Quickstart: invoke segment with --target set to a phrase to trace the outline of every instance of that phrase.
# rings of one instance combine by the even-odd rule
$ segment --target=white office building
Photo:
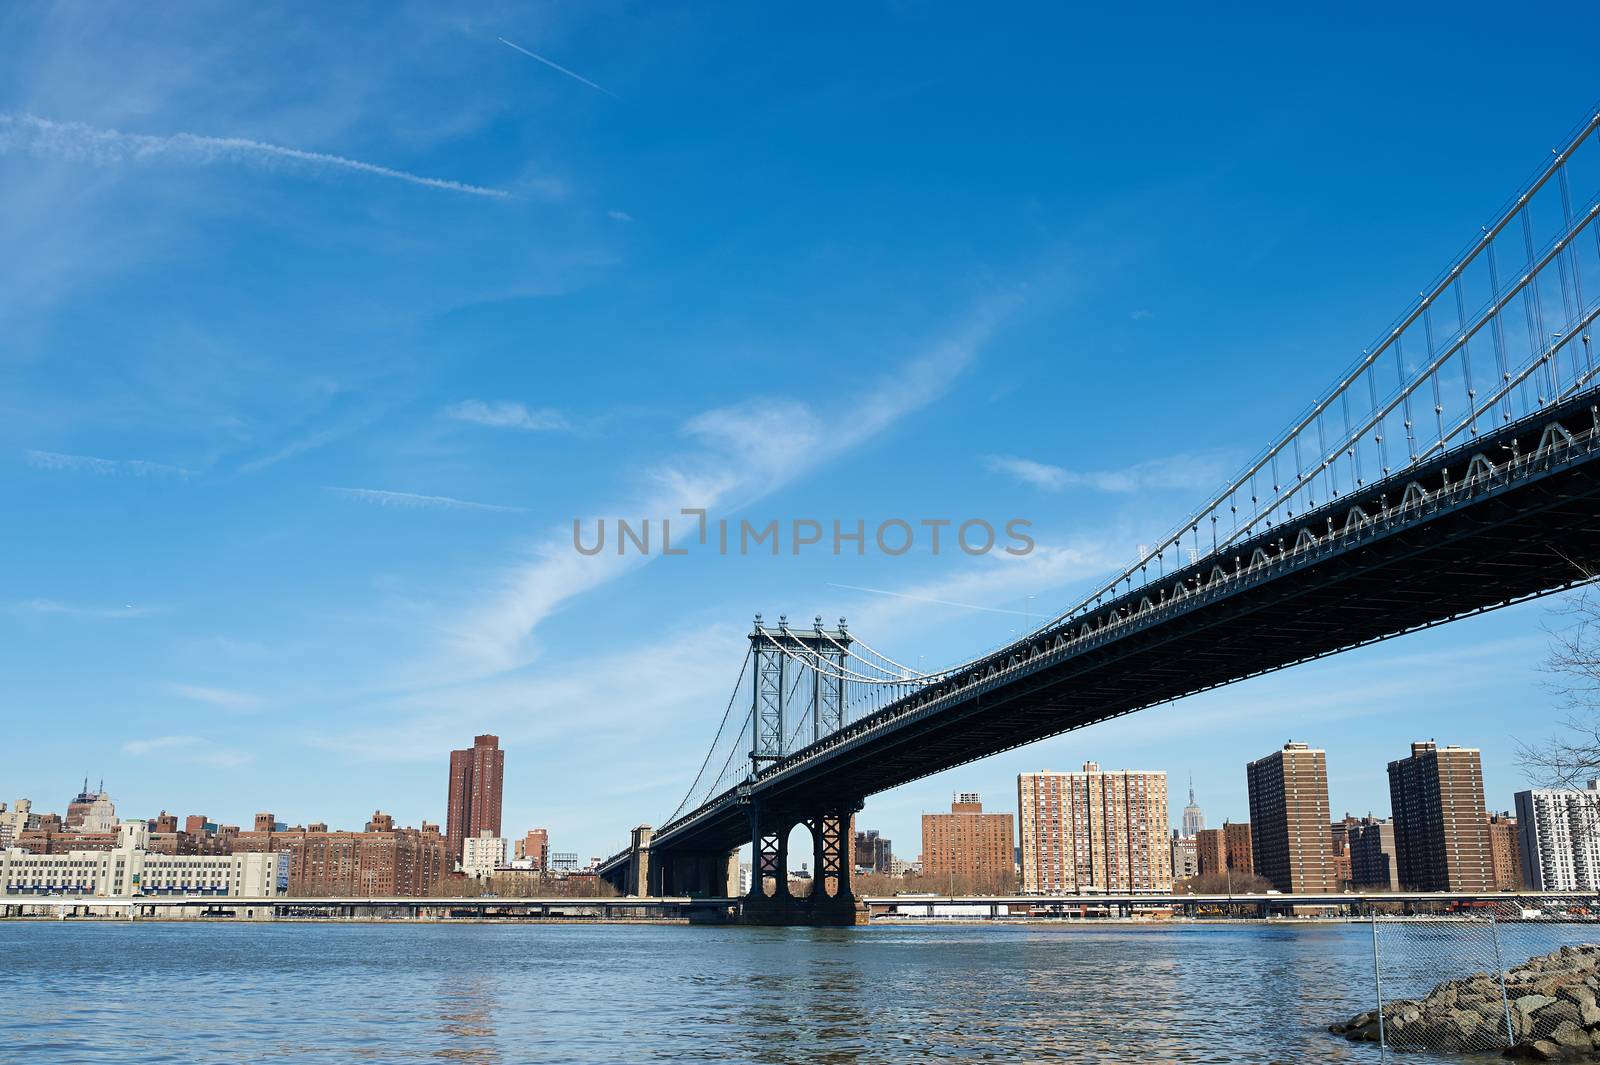
[[[0,895],[25,897],[58,896],[124,898],[134,896],[176,895],[189,896],[277,897],[287,893],[289,853],[245,853],[229,855],[171,855],[147,852],[148,827],[144,822],[132,821],[120,824],[118,845],[110,851],[74,851],[64,854],[33,854],[14,847],[0,852]]]
[[[1600,780],[1592,780],[1585,789],[1536,789],[1515,794],[1524,882],[1529,889],[1551,891],[1600,890]]]

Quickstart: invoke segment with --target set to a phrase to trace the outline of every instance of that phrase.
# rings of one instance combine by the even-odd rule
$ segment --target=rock
[[[1537,1040],[1518,1044],[1505,1052],[1505,1056],[1524,1060],[1545,1061],[1560,1061],[1564,1056],[1563,1047],[1548,1040]]]
[[[1594,1043],[1590,1036],[1583,1028],[1571,1021],[1561,1021],[1550,1034],[1550,1040],[1566,1048],[1587,1052],[1593,1049]]]

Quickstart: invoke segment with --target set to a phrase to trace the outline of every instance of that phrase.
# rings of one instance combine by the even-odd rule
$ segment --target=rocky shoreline
[[[1536,1061],[1600,1062],[1600,944],[1564,948],[1507,970],[1504,995],[1498,978],[1482,973],[1440,984],[1421,999],[1387,1001],[1383,1008],[1383,1035],[1388,1047],[1404,1050],[1425,1050],[1466,1053],[1507,1047],[1507,1013],[1514,1038],[1505,1056]],[[1368,1011],[1330,1027],[1330,1031],[1356,1041],[1379,1041],[1379,1023],[1376,1011]]]

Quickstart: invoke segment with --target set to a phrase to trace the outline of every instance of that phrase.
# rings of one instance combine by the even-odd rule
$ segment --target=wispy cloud
[[[620,99],[616,94],[560,65],[502,37],[498,37],[499,41],[518,52],[535,60],[567,76],[601,92],[615,99]]]
[[[529,431],[545,431],[562,430],[569,427],[568,420],[560,411],[548,408],[530,408],[519,402],[487,402],[473,399],[459,402],[444,408],[443,415],[449,419],[497,428],[508,428]]]
[[[226,768],[241,765],[251,760],[249,754],[221,746],[199,736],[187,735],[170,735],[129,741],[121,745],[123,753],[139,757],[151,756],[178,762],[209,765]]]
[[[1228,468],[1220,456],[1182,455],[1137,464],[1118,470],[1096,471],[1078,471],[1014,456],[998,455],[988,457],[986,464],[990,471],[1006,475],[1019,482],[1047,491],[1059,491],[1076,488],[1123,494],[1154,489],[1192,488],[1197,484],[1218,481],[1225,476]]]
[[[262,701],[258,696],[233,690],[186,684],[174,683],[167,686],[168,690],[175,695],[188,700],[205,704],[225,710],[240,712],[254,709],[261,705]]]
[[[855,394],[865,397],[825,418],[798,401],[757,400],[701,413],[685,423],[684,436],[698,446],[656,466],[653,493],[605,512],[675,517],[683,507],[734,509],[749,503],[853,449],[944,395],[1021,298],[1011,290],[984,302],[946,336],[898,366],[883,380],[866,382]],[[589,558],[573,550],[570,527],[564,527],[531,549],[529,560],[508,570],[487,604],[469,614],[451,630],[457,650],[491,670],[511,668],[523,659],[525,642],[539,624],[569,600],[632,571],[653,556],[600,554]]]
[[[448,497],[372,489],[329,486],[326,490],[353,499],[386,507],[452,509],[503,512],[525,512],[526,508],[469,501]]]
[[[28,449],[23,452],[27,463],[36,468],[49,470],[90,473],[100,475],[131,474],[137,476],[171,476],[186,478],[194,475],[193,471],[176,466],[136,459],[109,459],[97,457]]]
[[[828,586],[845,590],[864,592],[882,596],[886,596],[924,604],[944,606],[966,610],[1032,617],[1039,616],[1025,611],[955,601],[916,594],[862,586],[829,582]]]
[[[613,220],[621,222],[631,222],[635,219],[627,212],[613,209],[607,212],[607,216]]]
[[[1155,315],[1153,311],[1149,309],[1142,308],[1134,310],[1130,313],[1130,319],[1134,321],[1140,321],[1153,319]]]
[[[238,137],[220,137],[184,132],[162,136],[131,133],[74,122],[60,122],[30,114],[0,113],[0,152],[16,152],[102,166],[164,158],[199,165],[230,163],[260,166],[297,166],[310,170],[339,170],[357,172],[430,188],[483,197],[506,198],[511,194],[504,190],[447,179],[435,178],[332,154],[310,151]]]
[[[145,617],[159,612],[160,608],[130,604],[119,606],[104,606],[71,604],[45,598],[33,598],[12,604],[14,611],[45,615],[57,615],[95,620],[121,620]]]
[[[356,427],[352,425],[343,425],[323,429],[291,442],[275,451],[259,458],[243,464],[239,468],[241,473],[249,474],[258,472],[298,455],[320,448],[351,433]]]

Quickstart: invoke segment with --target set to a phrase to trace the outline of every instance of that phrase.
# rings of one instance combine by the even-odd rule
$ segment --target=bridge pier
[[[823,926],[865,924],[867,917],[864,905],[855,898],[851,886],[851,822],[860,802],[832,804],[804,815],[763,806],[759,801],[751,803],[750,816],[753,851],[751,888],[741,904],[740,923],[760,925],[800,925]],[[788,836],[796,824],[806,824],[813,837],[813,879],[809,896],[796,898],[789,889]],[[773,882],[770,895],[766,887],[769,878]]]

